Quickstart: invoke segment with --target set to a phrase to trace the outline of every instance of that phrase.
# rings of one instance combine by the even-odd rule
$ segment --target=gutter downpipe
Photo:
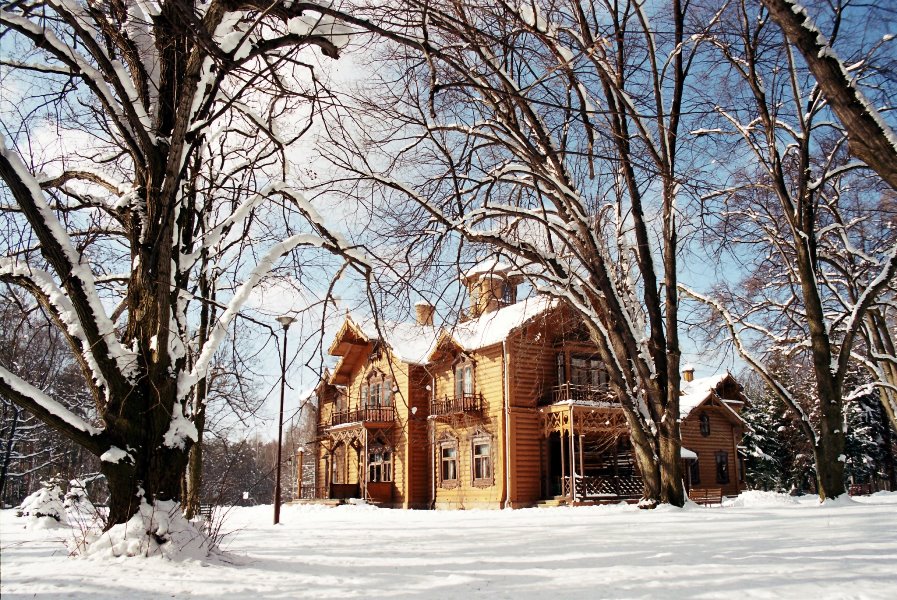
[[[435,509],[436,484],[435,461],[435,423],[431,428],[431,415],[428,414],[427,419],[428,436],[430,441],[429,450],[429,458],[431,482],[430,498],[428,504],[429,509]],[[431,407],[435,401],[435,377],[424,363],[423,368],[431,378],[430,391],[430,403]]]
[[[509,380],[507,360],[508,356],[506,344],[506,340],[502,340],[502,349],[503,359],[502,363],[503,379],[503,399],[504,421],[503,428],[504,464],[505,479],[504,484],[502,504],[504,509],[509,508],[510,502],[510,487],[511,483],[510,464],[510,448],[508,439],[510,426],[509,395]]]

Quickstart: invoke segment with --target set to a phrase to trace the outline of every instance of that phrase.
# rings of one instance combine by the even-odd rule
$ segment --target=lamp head
[[[284,329],[286,329],[297,320],[295,318],[289,315],[283,315],[276,318],[277,321],[282,325]]]

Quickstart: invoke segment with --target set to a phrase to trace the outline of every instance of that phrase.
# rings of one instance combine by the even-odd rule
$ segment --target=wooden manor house
[[[337,500],[360,498],[388,507],[453,509],[527,507],[543,503],[579,503],[638,499],[643,491],[622,409],[609,390],[596,347],[564,307],[543,295],[516,302],[519,280],[503,262],[491,261],[472,268],[464,277],[471,303],[465,320],[451,329],[433,327],[434,307],[424,302],[416,304],[416,323],[365,325],[347,316],[328,351],[339,360],[317,387],[318,407],[314,489],[304,484],[300,497]],[[745,426],[739,414],[746,400],[731,374],[695,379],[693,369],[684,370],[681,405],[684,472],[689,490],[713,489],[735,496],[743,487],[743,467],[738,448]]]

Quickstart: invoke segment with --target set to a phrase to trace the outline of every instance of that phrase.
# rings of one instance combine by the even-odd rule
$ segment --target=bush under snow
[[[170,559],[206,558],[213,550],[213,542],[183,516],[181,504],[171,501],[158,501],[151,506],[142,499],[139,510],[127,523],[116,525],[88,543],[85,554],[92,557],[151,556],[160,556]]]
[[[41,482],[41,488],[27,497],[16,509],[16,516],[27,518],[26,526],[37,527],[50,527],[67,524],[66,513],[64,503],[64,495],[57,479]]]

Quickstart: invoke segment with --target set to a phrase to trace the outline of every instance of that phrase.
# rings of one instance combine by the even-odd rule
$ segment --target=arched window
[[[361,401],[363,407],[373,407],[392,406],[392,380],[378,370],[373,370],[362,384],[361,391]]]
[[[706,437],[710,435],[710,419],[708,414],[702,413],[700,417],[700,432],[702,436]]]

